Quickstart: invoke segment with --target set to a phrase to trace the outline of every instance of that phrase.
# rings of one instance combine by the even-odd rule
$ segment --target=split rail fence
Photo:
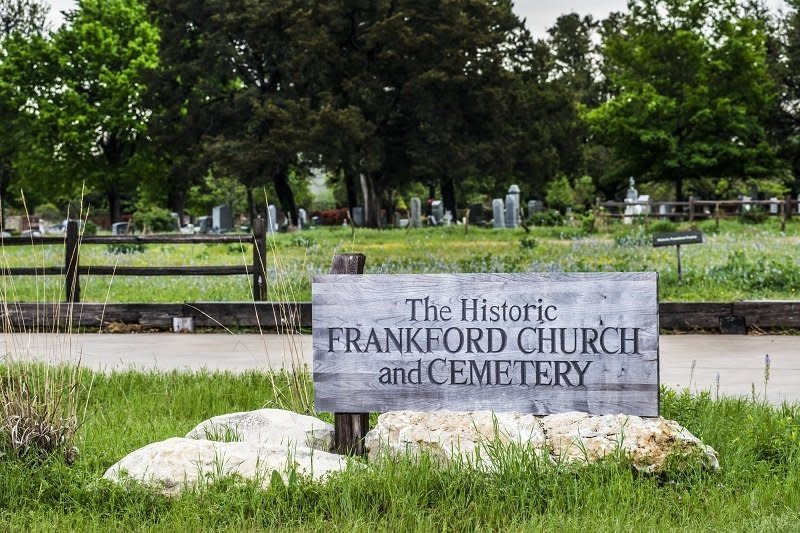
[[[747,210],[755,208],[762,209],[766,215],[781,217],[783,222],[800,212],[800,200],[789,196],[779,200],[702,200],[692,199],[681,202],[669,202],[657,201],[641,202],[637,201],[631,202],[608,201],[597,204],[607,210],[606,216],[613,218],[634,217],[658,218],[684,220],[692,222],[698,219],[714,219],[718,221],[723,218],[741,215]],[[625,214],[625,209],[632,206],[649,207],[649,212],[637,215]],[[661,212],[661,206],[666,207],[665,211]]]
[[[2,246],[41,244],[65,246],[64,266],[47,267],[13,267],[0,269],[3,275],[47,275],[64,276],[65,302],[57,304],[41,303],[4,302],[0,309],[0,318],[17,328],[48,330],[59,324],[82,328],[99,328],[115,322],[155,329],[172,329],[174,318],[192,318],[195,327],[204,328],[235,327],[256,328],[270,328],[286,326],[310,328],[312,321],[311,302],[269,302],[266,271],[266,240],[265,221],[257,218],[249,235],[180,236],[176,235],[79,236],[77,221],[68,223],[66,237],[14,237],[2,239]],[[240,302],[231,301],[219,302],[198,301],[181,303],[85,303],[80,301],[80,276],[89,274],[123,276],[201,276],[246,275],[253,277],[252,301]],[[727,303],[694,302],[690,303],[664,302],[659,303],[659,324],[662,329],[688,331],[719,331],[723,333],[744,333],[749,329],[800,329],[800,301],[742,301]],[[131,245],[156,243],[179,244],[223,243],[252,244],[252,264],[227,266],[133,267],[80,265],[79,258],[80,245]]]

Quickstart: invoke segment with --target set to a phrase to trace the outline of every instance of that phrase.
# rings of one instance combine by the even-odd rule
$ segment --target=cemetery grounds
[[[544,463],[523,448],[494,449],[496,469],[479,472],[458,464],[442,464],[430,457],[386,459],[338,474],[322,485],[296,476],[265,489],[236,480],[213,481],[178,498],[167,498],[137,486],[118,486],[100,479],[105,470],[125,454],[148,443],[185,433],[200,421],[218,414],[273,406],[307,412],[310,380],[263,372],[245,374],[128,372],[100,374],[78,369],[60,373],[41,366],[3,367],[4,386],[15,372],[26,372],[30,383],[61,383],[55,398],[69,396],[81,422],[73,441],[81,453],[68,465],[61,454],[16,456],[6,447],[0,449],[0,529],[16,531],[87,530],[260,530],[447,531],[506,530],[654,530],[797,531],[800,520],[800,405],[768,405],[769,363],[765,361],[763,376],[753,376],[757,384],[749,398],[723,398],[712,390],[695,396],[685,391],[662,390],[662,416],[676,420],[719,452],[721,468],[715,473],[678,464],[659,475],[640,474],[618,456],[588,467]],[[270,241],[269,273],[278,293],[302,301],[310,298],[310,275],[327,272],[333,253],[365,252],[368,273],[579,271],[659,271],[661,301],[730,301],[740,299],[795,299],[800,284],[800,220],[790,221],[782,233],[775,222],[748,225],[733,221],[699,223],[707,242],[683,249],[684,282],[678,286],[674,249],[651,247],[652,232],[682,228],[656,224],[628,226],[614,225],[589,234],[580,225],[498,231],[462,227],[383,231],[345,228],[322,228],[277,236]],[[128,302],[249,299],[248,280],[233,278],[126,278],[114,279],[83,277],[85,301]],[[249,248],[228,244],[185,248],[157,245],[115,254],[101,245],[81,249],[82,264],[247,264]],[[19,279],[5,280],[4,301],[57,302],[62,297],[60,281]],[[34,251],[36,265],[59,265],[64,248],[42,247]],[[30,266],[31,252],[15,247],[3,249],[5,265]]]

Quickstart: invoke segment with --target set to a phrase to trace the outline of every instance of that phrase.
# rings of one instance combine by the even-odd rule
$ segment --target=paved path
[[[0,336],[0,352],[54,362],[81,360],[84,366],[103,371],[132,368],[142,370],[225,370],[236,372],[252,369],[280,368],[284,366],[311,364],[311,337],[305,334],[288,340],[278,335],[183,334],[159,333],[154,334],[91,334],[54,336],[45,334]],[[751,396],[753,385],[760,398],[764,390],[765,354],[770,355],[770,376],[767,391],[768,399],[773,402],[789,401],[800,402],[800,337],[789,336],[661,335],[661,383],[674,388],[690,387],[693,391],[708,390],[715,394],[719,375],[719,394]]]

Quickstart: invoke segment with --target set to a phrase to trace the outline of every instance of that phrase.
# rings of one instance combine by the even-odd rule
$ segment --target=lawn
[[[706,238],[703,244],[682,246],[683,284],[678,283],[675,247],[653,248],[652,233],[666,229],[688,229],[688,224],[670,227],[662,222],[630,225],[610,224],[590,233],[578,226],[499,230],[471,227],[465,235],[463,227],[437,227],[409,230],[378,230],[324,227],[270,237],[267,265],[271,299],[310,300],[312,274],[327,273],[333,253],[360,252],[367,255],[366,273],[530,272],[655,271],[660,272],[659,293],[660,301],[727,301],[757,299],[797,299],[800,276],[797,248],[800,244],[800,218],[794,217],[782,232],[775,218],[759,224],[745,224],[735,220],[723,220],[718,230],[713,220],[698,223]],[[92,302],[141,302],[238,301],[251,299],[250,279],[244,276],[183,277],[82,276],[82,300]],[[152,244],[130,253],[117,253],[102,245],[82,245],[81,265],[155,266],[194,265],[249,265],[252,255],[249,245],[227,244],[178,245]],[[44,278],[3,276],[3,289],[7,301],[55,302],[63,298],[62,278],[55,276]],[[63,264],[62,246],[4,247],[1,262],[8,266],[57,266]]]
[[[772,407],[747,399],[713,399],[709,393],[694,397],[682,392],[663,391],[662,415],[675,419],[720,452],[721,470],[672,469],[661,475],[639,474],[621,459],[581,468],[543,464],[519,449],[509,451],[493,472],[480,473],[455,465],[442,465],[429,458],[386,460],[334,475],[326,485],[305,480],[264,490],[242,482],[222,481],[172,500],[139,487],[120,487],[101,479],[103,472],[125,454],[150,442],[184,434],[198,422],[215,414],[279,405],[269,374],[161,373],[126,372],[109,375],[85,373],[83,394],[92,382],[85,422],[79,433],[80,458],[70,467],[55,458],[42,464],[27,464],[9,457],[0,458],[0,529],[14,531],[191,531],[217,530],[350,531],[520,531],[553,529],[561,531],[625,530],[630,531],[796,531],[800,513],[800,407]],[[277,390],[286,392],[279,376]]]

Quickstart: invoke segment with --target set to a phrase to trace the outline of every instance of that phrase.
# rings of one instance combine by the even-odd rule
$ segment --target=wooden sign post
[[[364,439],[369,429],[369,412],[335,412],[334,417],[334,451],[341,454],[366,455]],[[332,261],[331,274],[340,274],[344,275],[363,274],[366,258],[365,254],[336,254]]]
[[[538,274],[348,275],[315,276],[312,284],[315,409],[337,413],[364,413],[406,409],[424,411],[441,409],[511,411],[545,414],[574,410],[597,414],[622,413],[656,417],[659,409],[657,273],[544,273]]]
[[[698,244],[703,242],[703,234],[699,231],[694,230],[690,231],[663,233],[653,235],[653,247],[676,246],[677,262],[677,270],[678,284],[682,285],[682,269],[680,248],[684,244]]]

